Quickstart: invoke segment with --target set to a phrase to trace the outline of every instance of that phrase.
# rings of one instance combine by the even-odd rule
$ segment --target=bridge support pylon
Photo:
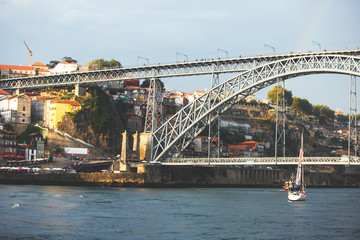
[[[81,86],[80,84],[75,84],[75,95],[77,96],[81,96],[85,95],[86,91],[86,88]]]
[[[350,165],[351,147],[351,143],[353,142],[354,151],[354,155],[356,158],[357,154],[357,143],[358,145],[357,138],[357,107],[356,86],[356,76],[354,76],[350,75],[350,85],[349,90],[350,88],[349,99],[349,119],[348,148],[348,153],[349,163]]]
[[[279,157],[279,155],[281,155],[285,158],[285,130],[286,114],[285,93],[285,81],[281,79],[277,79],[277,84],[276,115],[276,123],[275,144],[275,158]],[[280,92],[280,88],[282,88],[282,92],[281,94]],[[280,80],[282,83],[282,87],[280,85]],[[277,148],[279,147],[283,148],[281,149]]]
[[[127,164],[129,150],[128,145],[128,133],[125,131],[126,132],[122,133],[122,140],[121,157],[119,162],[120,166],[120,172],[128,172],[130,169],[128,163]]]

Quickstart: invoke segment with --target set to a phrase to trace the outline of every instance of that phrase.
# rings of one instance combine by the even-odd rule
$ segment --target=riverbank
[[[80,186],[95,186],[118,187],[272,187],[281,188],[284,182],[291,178],[290,177],[293,171],[228,167],[209,167],[187,166],[164,166],[145,165],[138,167],[138,173],[60,173],[36,174],[0,173],[0,184],[22,184],[45,185]],[[360,187],[360,174],[354,174],[314,173],[307,173],[305,178],[307,187]]]

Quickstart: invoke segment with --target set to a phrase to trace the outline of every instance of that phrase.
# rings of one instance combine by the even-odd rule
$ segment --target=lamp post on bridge
[[[178,62],[177,57],[179,55],[181,55],[185,57],[187,62],[188,60],[188,55],[182,53],[176,52],[176,64]]]
[[[265,44],[264,45],[264,53],[266,56],[266,49],[267,47],[272,49],[275,56],[275,48],[269,45]]]
[[[149,59],[144,57],[138,56],[137,57],[137,65],[139,65],[138,62],[139,59],[143,59],[147,61],[147,65],[149,65]]]
[[[319,46],[320,52],[321,50],[321,44],[315,41],[313,41],[311,42]]]
[[[218,48],[217,51],[217,56],[219,59],[219,51],[224,52],[225,53],[227,58],[228,58],[228,51],[221,49]]]

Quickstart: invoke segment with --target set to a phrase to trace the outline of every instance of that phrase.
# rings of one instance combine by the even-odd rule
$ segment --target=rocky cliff
[[[69,115],[65,115],[62,121],[59,126],[59,130],[64,133],[66,133],[76,138],[82,139],[84,141],[91,144],[97,148],[109,154],[120,154],[121,151],[122,135],[121,135],[126,129],[123,123],[123,120],[120,116],[122,115],[121,108],[109,98],[108,104],[109,104],[111,110],[109,120],[108,119],[106,130],[100,132],[95,130],[92,119],[102,117],[97,115],[94,109],[89,106],[85,106],[81,111],[76,114],[76,117],[72,117]]]

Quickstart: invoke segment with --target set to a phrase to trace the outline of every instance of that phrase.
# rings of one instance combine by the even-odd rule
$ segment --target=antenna
[[[27,48],[29,52],[29,66],[31,66],[31,60],[32,52],[28,45],[27,44],[25,40],[24,39],[24,43]]]

